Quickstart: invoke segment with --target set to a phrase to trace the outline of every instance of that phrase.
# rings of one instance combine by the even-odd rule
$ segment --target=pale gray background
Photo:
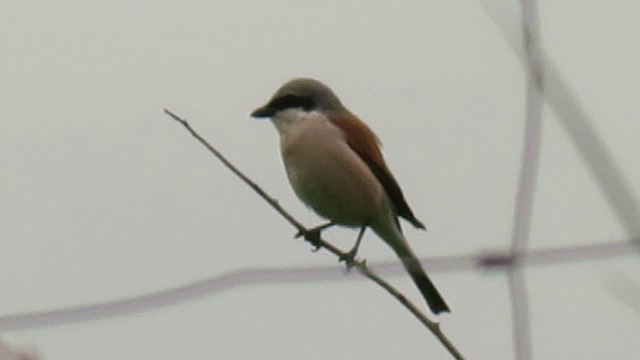
[[[476,254],[509,246],[522,140],[526,81],[522,64],[487,11],[488,7],[519,25],[518,1],[421,0],[412,2],[332,1],[111,1],[4,1],[0,7],[0,287],[0,316],[86,304],[147,293],[246,268],[325,266],[338,269],[334,256],[309,252],[309,246],[291,238],[293,229],[217,162],[178,125],[161,113],[164,106],[190,119],[192,125],[309,226],[320,222],[296,200],[285,178],[273,125],[248,118],[251,110],[264,102],[283,81],[302,75],[317,77],[331,86],[351,110],[367,121],[383,140],[389,164],[400,181],[416,214],[427,224],[428,232],[405,231],[419,256]],[[339,272],[334,281],[237,287],[195,300],[131,315],[92,321],[0,332],[1,337],[12,345],[34,347],[48,360],[65,359],[448,359],[446,352],[397,302],[368,281],[343,281]],[[640,7],[636,1],[539,0],[540,25],[544,49],[578,96],[636,192],[640,181],[639,146],[640,43],[637,18]],[[637,253],[612,260],[534,268],[527,272],[531,309],[532,345],[536,359],[630,358],[640,353],[640,314],[617,298],[610,285],[618,275],[640,281]],[[532,220],[531,247],[538,248],[623,240],[628,236],[605,201],[552,111],[543,113],[543,136],[539,177]],[[471,359],[505,359],[513,357],[509,300],[505,277],[499,273],[459,272],[432,276],[455,312],[442,318],[443,329]],[[360,252],[371,264],[394,257],[371,233]],[[326,237],[347,249],[356,233],[332,229]],[[407,276],[389,279],[423,305]]]

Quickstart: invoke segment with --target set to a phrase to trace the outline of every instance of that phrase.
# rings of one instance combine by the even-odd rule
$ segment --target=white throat
[[[271,119],[279,133],[281,140],[286,142],[289,139],[297,137],[301,132],[305,132],[311,128],[321,124],[331,126],[330,122],[323,113],[316,111],[308,112],[297,108],[295,109],[287,109],[280,111],[274,115]]]

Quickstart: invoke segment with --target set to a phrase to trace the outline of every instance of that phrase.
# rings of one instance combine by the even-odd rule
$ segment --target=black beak
[[[267,104],[254,110],[251,114],[251,117],[258,118],[266,118],[270,117],[275,114],[276,111],[271,107]]]

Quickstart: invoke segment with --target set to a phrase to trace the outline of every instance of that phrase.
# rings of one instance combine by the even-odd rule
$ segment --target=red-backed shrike
[[[393,249],[399,257],[431,309],[436,314],[449,311],[448,306],[426,274],[401,231],[398,216],[405,219],[417,228],[424,229],[424,225],[414,216],[397,182],[385,163],[378,139],[369,127],[347,109],[329,87],[316,80],[308,78],[300,78],[284,83],[267,104],[255,110],[250,116],[258,118],[270,118],[279,132],[281,151],[288,178],[297,196],[317,213],[334,224],[361,228],[358,240],[349,255],[354,256],[365,229],[369,227]]]

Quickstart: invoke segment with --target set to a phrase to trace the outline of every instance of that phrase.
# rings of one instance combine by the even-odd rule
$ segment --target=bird
[[[270,119],[279,133],[281,154],[288,179],[297,197],[321,217],[328,219],[329,223],[314,229],[318,231],[330,226],[337,225],[360,229],[355,245],[346,255],[353,259],[365,231],[368,227],[383,240],[397,255],[434,314],[450,311],[449,307],[424,270],[404,235],[398,218],[402,218],[418,229],[425,229],[424,225],[412,212],[397,181],[384,160],[379,138],[366,124],[344,106],[340,99],[327,85],[313,78],[301,77],[286,82],[277,90],[267,103],[251,112],[251,118]]]

